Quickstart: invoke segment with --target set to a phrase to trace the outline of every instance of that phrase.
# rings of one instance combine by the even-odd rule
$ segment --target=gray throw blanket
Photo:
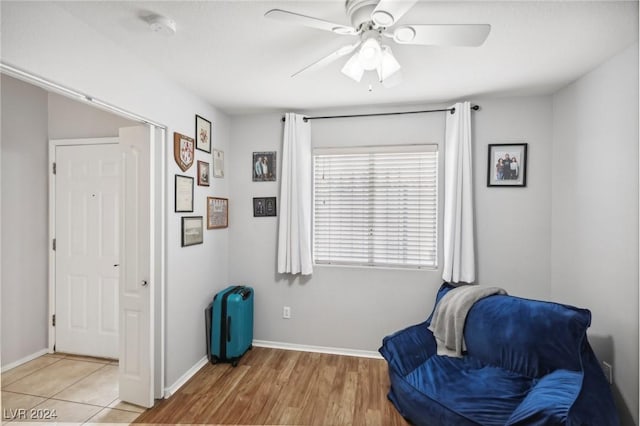
[[[462,357],[462,352],[466,350],[463,333],[467,314],[475,302],[485,297],[497,294],[507,294],[504,289],[497,287],[482,287],[473,285],[465,285],[451,290],[446,294],[442,298],[437,305],[433,314],[430,326],[428,328],[432,331],[437,343],[437,355],[442,355],[452,357]]]

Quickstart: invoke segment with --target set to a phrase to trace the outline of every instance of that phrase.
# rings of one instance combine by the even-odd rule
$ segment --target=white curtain
[[[304,121],[304,116],[288,112],[285,117],[282,162],[282,175],[281,179],[278,246],[278,273],[284,273],[308,275],[312,273],[311,238],[312,170],[312,154],[310,132],[310,123]]]
[[[446,124],[445,157],[444,230],[444,261],[443,280],[456,283],[461,282],[472,283],[475,279],[474,219],[471,132],[471,106],[469,102],[454,104],[455,114],[447,113]]]

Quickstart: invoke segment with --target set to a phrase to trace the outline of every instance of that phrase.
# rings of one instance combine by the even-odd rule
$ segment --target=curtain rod
[[[393,112],[381,113],[361,114],[347,115],[325,116],[310,117],[306,117],[303,119],[305,122],[309,120],[320,119],[348,118],[361,117],[380,116],[397,115],[412,114],[423,113],[440,112],[444,112],[448,111],[452,114],[456,113],[455,112],[455,108],[450,108],[446,109],[429,110],[413,111]],[[477,111],[480,109],[479,105],[471,105],[471,110]],[[282,117],[281,121],[284,122],[285,121],[285,117]]]

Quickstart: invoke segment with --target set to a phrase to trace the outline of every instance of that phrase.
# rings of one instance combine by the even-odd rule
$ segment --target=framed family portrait
[[[203,216],[191,216],[189,217],[182,217],[181,228],[181,243],[182,247],[200,244],[204,243],[203,242]]]
[[[527,143],[504,143],[502,144],[489,144],[488,149],[488,160],[487,187],[525,187],[527,176]]]
[[[210,186],[210,170],[209,163],[202,161],[198,161],[197,164],[198,186]]]
[[[200,116],[196,114],[196,129],[195,133],[196,137],[196,149],[209,153],[211,153],[211,137],[212,127],[211,122]]]
[[[276,181],[276,151],[271,152],[253,152],[252,159],[252,173],[254,182],[269,181]]]
[[[277,216],[276,197],[260,197],[258,198],[253,198],[253,203],[254,217],[264,217]]]
[[[194,140],[189,137],[176,132],[174,132],[174,158],[180,169],[184,172],[190,168],[193,163],[194,159]]]
[[[207,229],[213,229],[228,228],[228,199],[224,198],[212,197],[207,197]]]
[[[193,198],[194,190],[193,178],[188,176],[175,175],[175,212],[193,212],[194,210]]]

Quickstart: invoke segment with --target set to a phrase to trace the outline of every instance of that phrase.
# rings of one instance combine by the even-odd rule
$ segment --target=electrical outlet
[[[283,309],[283,318],[286,319],[290,319],[291,317],[291,308],[288,306],[284,306]]]
[[[613,384],[613,369],[612,364],[610,364],[604,361],[602,361],[602,368],[606,378],[609,383],[609,384]]]

